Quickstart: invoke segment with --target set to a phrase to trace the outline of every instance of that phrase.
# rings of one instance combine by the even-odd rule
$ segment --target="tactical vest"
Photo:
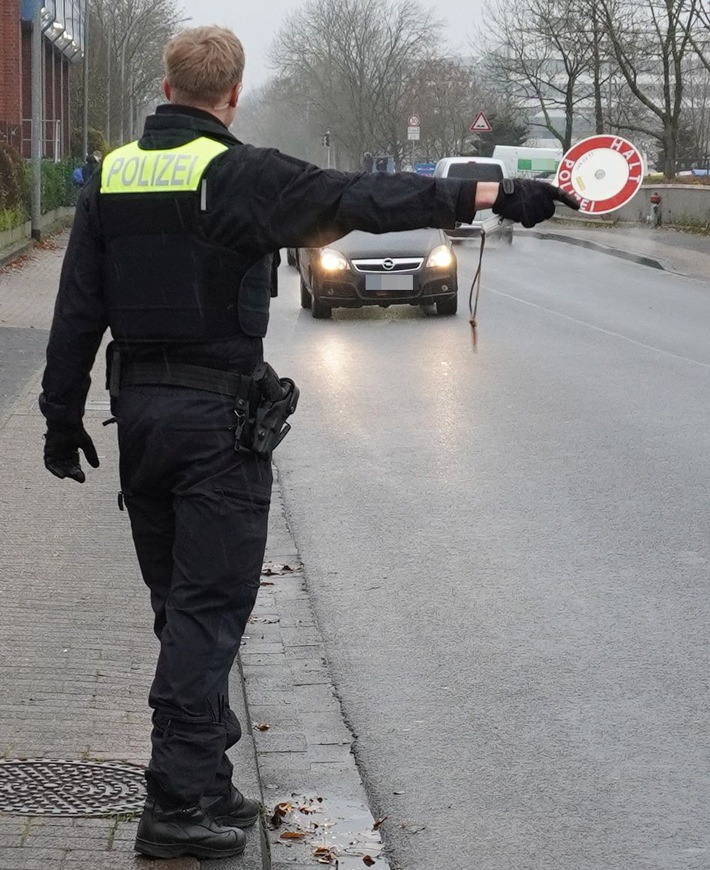
[[[136,141],[113,151],[103,160],[99,203],[105,242],[105,285],[109,324],[113,337],[119,341],[195,342],[233,337],[241,332],[262,338],[266,333],[270,295],[270,260],[257,265],[240,289],[240,281],[251,262],[245,256],[220,246],[205,236],[199,216],[207,211],[207,184],[204,175],[211,162],[229,147],[207,137],[199,137],[174,149],[142,150]]]

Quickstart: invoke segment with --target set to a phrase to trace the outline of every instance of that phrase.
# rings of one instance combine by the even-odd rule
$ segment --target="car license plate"
[[[368,291],[409,291],[413,290],[413,275],[381,274],[367,274],[365,277],[365,289]]]

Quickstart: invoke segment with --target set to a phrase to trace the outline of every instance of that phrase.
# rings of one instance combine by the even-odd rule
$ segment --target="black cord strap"
[[[469,296],[469,304],[470,322],[476,327],[476,316],[481,286],[482,263],[486,238],[485,230],[481,230],[481,241],[478,265],[471,286]],[[473,299],[474,293],[475,289],[475,304]]]

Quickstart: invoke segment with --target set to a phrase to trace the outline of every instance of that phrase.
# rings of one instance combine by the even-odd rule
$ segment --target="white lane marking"
[[[597,326],[588,322],[537,303],[526,300],[503,291],[488,287],[485,291],[499,295],[528,306],[533,307],[607,335],[618,338],[642,348],[682,361],[687,362],[706,368],[710,368],[710,364],[647,344],[629,337],[623,334]]]

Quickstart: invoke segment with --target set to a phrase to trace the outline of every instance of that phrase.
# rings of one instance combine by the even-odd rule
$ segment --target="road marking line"
[[[706,368],[710,368],[710,364],[649,345],[617,332],[600,327],[567,314],[556,311],[538,303],[532,302],[502,291],[488,287],[485,292],[493,293],[541,310],[610,336],[616,337],[640,347],[681,361],[688,362]]]

